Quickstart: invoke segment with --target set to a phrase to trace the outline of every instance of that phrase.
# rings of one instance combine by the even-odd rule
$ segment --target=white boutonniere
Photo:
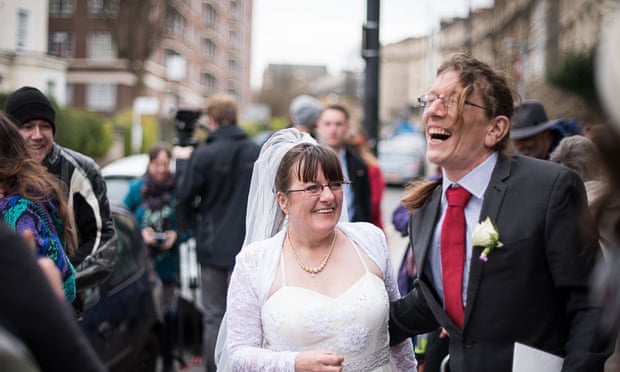
[[[481,261],[488,262],[488,256],[492,250],[503,245],[499,239],[499,234],[496,227],[492,222],[488,216],[484,221],[480,222],[476,227],[473,233],[473,245],[484,248],[479,258]]]

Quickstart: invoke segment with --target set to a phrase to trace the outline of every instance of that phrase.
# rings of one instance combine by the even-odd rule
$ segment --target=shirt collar
[[[490,156],[459,180],[455,181],[448,179],[444,171],[442,170],[443,175],[442,188],[444,195],[447,188],[451,185],[455,183],[463,187],[473,195],[479,199],[482,199],[490,180],[493,171],[496,165],[498,158],[497,152],[493,152]]]

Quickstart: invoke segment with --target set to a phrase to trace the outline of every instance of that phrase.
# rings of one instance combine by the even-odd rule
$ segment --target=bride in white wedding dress
[[[218,370],[254,371],[415,371],[416,364],[410,339],[390,348],[388,332],[389,303],[399,297],[384,233],[372,224],[339,222],[343,203],[343,188],[346,183],[336,154],[293,129],[278,131],[265,145],[255,165],[248,203],[247,241],[252,243],[245,246],[237,257],[229,288],[226,320],[220,341],[224,363],[218,364]]]

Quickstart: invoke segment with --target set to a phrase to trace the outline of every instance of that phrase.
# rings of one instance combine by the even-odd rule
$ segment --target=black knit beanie
[[[54,135],[56,130],[55,119],[55,111],[50,101],[42,92],[35,88],[26,86],[19,89],[14,92],[7,97],[5,108],[5,112],[20,126],[23,124],[32,120],[45,120],[52,125]]]

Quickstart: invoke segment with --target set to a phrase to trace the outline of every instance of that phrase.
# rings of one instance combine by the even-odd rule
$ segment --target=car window
[[[129,185],[133,178],[125,177],[106,177],[105,179],[107,190],[107,195],[110,201],[122,204],[124,203],[124,200],[129,190]]]

